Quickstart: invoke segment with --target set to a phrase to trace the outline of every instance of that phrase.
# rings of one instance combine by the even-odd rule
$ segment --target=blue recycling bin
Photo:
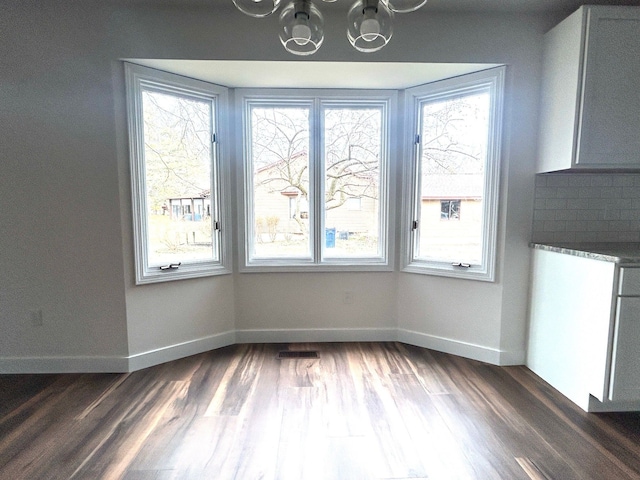
[[[326,248],[335,248],[336,232],[336,228],[326,228],[325,231],[325,244]]]

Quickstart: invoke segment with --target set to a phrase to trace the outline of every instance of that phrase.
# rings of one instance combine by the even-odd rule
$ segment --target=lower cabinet
[[[627,282],[627,278],[640,276],[640,268],[621,268],[620,287],[624,290],[624,294],[619,295],[617,300],[613,339],[610,384],[608,399],[612,401],[631,401],[640,400],[640,287],[636,290],[631,290],[623,287]]]
[[[640,410],[640,264],[629,266],[562,253],[535,249],[533,257],[531,301],[527,363],[530,369],[586,411],[607,411]]]

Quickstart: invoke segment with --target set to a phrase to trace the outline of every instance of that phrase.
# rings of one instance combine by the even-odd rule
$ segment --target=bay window
[[[327,90],[235,88],[235,129],[225,131],[227,88],[136,65],[125,64],[130,141],[134,232],[137,284],[230,272],[230,211],[236,211],[238,265],[241,272],[282,271],[393,271],[395,234],[401,242],[402,271],[489,281],[495,280],[500,160],[502,101],[505,67],[493,68],[402,90]],[[401,173],[401,206],[396,211],[393,173]],[[234,158],[236,199],[229,198],[231,172],[224,169]],[[397,122],[399,95],[406,111],[404,122]],[[229,159],[223,162],[222,148]]]

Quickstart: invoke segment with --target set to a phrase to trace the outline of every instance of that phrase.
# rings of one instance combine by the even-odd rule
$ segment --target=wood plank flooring
[[[585,414],[524,367],[498,367],[398,343],[282,344],[236,345],[129,374],[0,375],[0,480],[111,479],[140,480],[197,479],[250,480],[293,479],[506,479],[609,480],[640,479],[640,414]],[[318,359],[276,359],[279,350],[318,350]]]

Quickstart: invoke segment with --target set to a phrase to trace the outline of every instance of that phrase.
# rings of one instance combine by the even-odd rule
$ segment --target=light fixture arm
[[[363,14],[377,14],[378,10],[378,6],[379,0],[364,0],[363,3]]]
[[[295,10],[294,16],[296,19],[300,16],[305,16],[308,21],[310,17],[309,12],[310,8],[309,7],[310,4],[308,0],[296,0],[292,3],[294,3],[294,12]]]

